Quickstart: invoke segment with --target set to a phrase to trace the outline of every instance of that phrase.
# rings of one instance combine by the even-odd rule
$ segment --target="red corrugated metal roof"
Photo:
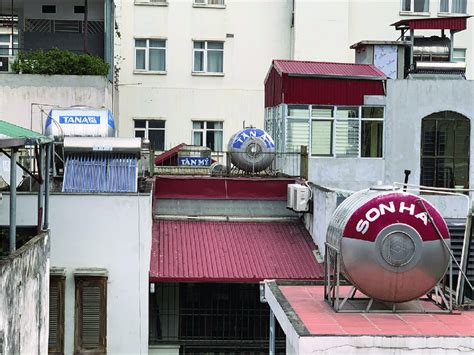
[[[182,143],[170,149],[155,157],[155,165],[162,165],[170,159],[177,155],[178,151],[183,147],[187,145],[184,143]]]
[[[400,29],[440,30],[445,29],[461,31],[466,29],[467,25],[467,19],[472,16],[460,16],[458,17],[429,18],[405,19],[392,24],[391,26],[395,26],[397,30]]]
[[[323,266],[317,263],[313,253],[316,247],[309,234],[300,222],[224,222],[160,220],[154,223],[150,271],[150,281],[155,282],[256,282],[266,279],[321,279],[323,275]]]
[[[283,74],[317,77],[326,77],[355,78],[359,79],[363,78],[372,79],[382,79],[387,78],[385,74],[373,65],[363,64],[344,63],[322,62],[287,60],[274,60],[273,65],[279,74]]]

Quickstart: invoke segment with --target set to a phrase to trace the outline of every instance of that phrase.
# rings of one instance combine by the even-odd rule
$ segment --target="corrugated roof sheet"
[[[0,139],[24,139],[25,144],[37,144],[46,143],[52,140],[51,139],[37,132],[32,131],[16,125],[10,123],[2,120],[0,120]]]
[[[400,29],[411,29],[440,30],[444,29],[455,30],[461,31],[467,29],[467,19],[472,16],[459,16],[457,17],[428,18],[404,19],[392,24],[391,26],[395,26],[397,30]]]
[[[293,60],[274,60],[273,64],[280,75],[283,73],[288,74],[292,74],[306,76],[314,76],[331,77],[336,76],[340,77],[369,78],[375,78],[382,79],[387,76],[375,66],[366,64],[341,63],[327,62],[299,61]]]
[[[303,280],[323,278],[323,266],[317,263],[313,253],[316,247],[304,226],[298,222],[223,222],[162,220],[154,222],[150,274],[150,282],[256,282],[266,279],[295,279]]]

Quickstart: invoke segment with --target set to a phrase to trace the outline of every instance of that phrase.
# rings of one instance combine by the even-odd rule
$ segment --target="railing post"
[[[308,147],[303,145],[300,148],[300,176],[305,179],[307,180],[308,178]]]

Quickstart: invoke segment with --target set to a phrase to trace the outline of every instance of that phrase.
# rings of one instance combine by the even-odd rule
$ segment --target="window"
[[[74,6],[74,13],[77,14],[84,14],[85,12],[85,6]]]
[[[465,188],[469,188],[469,162],[470,140],[470,121],[465,117],[457,113],[449,111],[444,111],[425,117],[422,121],[421,154],[421,185],[433,187],[438,187],[453,188],[457,186]]]
[[[50,280],[49,299],[49,327],[48,350],[48,354],[62,354],[64,351],[64,306],[65,284],[65,279],[64,275],[55,275],[51,272]]]
[[[223,122],[205,121],[193,121],[193,125],[192,136],[193,145],[205,146],[209,148],[213,151],[222,151],[223,147]]]
[[[383,156],[383,128],[384,108],[366,106],[358,107],[311,106],[311,155],[317,156],[355,157],[374,158],[379,158]],[[288,116],[288,120],[293,119]]]
[[[429,0],[401,0],[401,5],[402,11],[407,12],[429,12]]]
[[[197,5],[213,5],[224,6],[225,4],[225,0],[194,0],[194,4]]]
[[[196,72],[219,73],[223,73],[223,62],[224,46],[224,42],[214,41],[193,41],[193,71]]]
[[[453,56],[452,61],[455,62],[466,62],[466,49],[462,49],[457,48],[453,49]]]
[[[443,13],[467,14],[467,0],[440,0],[440,12]]]
[[[288,105],[288,118],[286,124],[286,151],[300,151],[301,145],[308,145],[309,137],[309,123],[308,119],[309,111],[309,107],[306,105]]]
[[[144,138],[149,139],[151,149],[158,151],[164,151],[165,143],[165,120],[156,120],[138,119],[134,119],[134,125],[135,137]]]
[[[75,312],[75,353],[106,353],[107,305],[107,276],[91,276],[75,275],[75,282],[76,290],[75,295],[76,299]]]
[[[135,39],[135,68],[137,71],[162,72],[166,71],[166,40],[162,39]]]
[[[56,6],[54,5],[42,5],[42,13],[56,13]]]
[[[15,51],[18,47],[18,36],[19,35],[15,34],[13,36],[10,34],[0,34],[0,56],[11,56],[15,55]]]

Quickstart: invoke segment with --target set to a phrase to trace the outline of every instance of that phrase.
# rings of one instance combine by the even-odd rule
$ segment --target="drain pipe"
[[[50,184],[50,177],[51,157],[52,143],[48,143],[45,148],[46,152],[45,166],[44,175],[45,190],[44,195],[44,229],[48,229],[49,223],[49,206]]]
[[[17,152],[16,148],[11,148],[10,165],[10,210],[9,221],[10,225],[9,230],[9,250],[11,255],[16,249],[16,189],[16,156]]]

